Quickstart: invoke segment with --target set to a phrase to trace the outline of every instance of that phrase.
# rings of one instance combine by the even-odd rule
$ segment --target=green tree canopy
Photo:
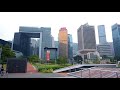
[[[15,53],[13,52],[8,44],[7,44],[4,46],[0,45],[1,49],[2,48],[1,61],[2,62],[7,62],[7,58],[11,58],[15,57]]]
[[[75,62],[77,63],[81,63],[82,65],[83,58],[81,56],[77,55],[73,57]]]
[[[59,57],[57,61],[58,64],[64,65],[68,63],[67,58],[65,57]]]
[[[28,59],[30,62],[35,63],[40,61],[39,56],[35,55],[31,55],[33,56],[29,56]]]

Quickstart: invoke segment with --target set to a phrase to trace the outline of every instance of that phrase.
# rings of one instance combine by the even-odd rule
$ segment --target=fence
[[[71,72],[71,73],[68,73],[68,75],[74,76],[74,77],[77,77],[77,78],[91,78],[92,77],[92,78],[96,78],[97,76],[98,78],[119,78],[120,75],[120,72],[119,71],[111,71],[111,70],[101,70],[101,69],[97,69],[93,67],[93,68],[87,68],[87,69],[84,69],[82,68],[84,70],[76,71],[76,72]],[[98,71],[99,73],[96,74],[93,71]],[[88,73],[86,73],[86,75],[85,75],[85,71],[88,71]],[[94,73],[94,77],[91,76],[93,75],[93,73]],[[84,77],[88,75],[88,77]],[[77,74],[78,73],[78,74]],[[84,75],[83,74],[84,74]],[[85,76],[84,75],[85,75]]]

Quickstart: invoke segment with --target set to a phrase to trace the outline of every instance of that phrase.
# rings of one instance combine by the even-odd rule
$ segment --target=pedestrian
[[[1,72],[1,76],[3,76],[4,68],[2,63]]]
[[[0,68],[0,75],[1,73],[1,66]]]

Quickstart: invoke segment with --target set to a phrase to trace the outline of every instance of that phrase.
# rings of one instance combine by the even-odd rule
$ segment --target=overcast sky
[[[0,39],[8,40],[12,40],[14,36],[14,32],[18,32],[19,30],[19,26],[23,26],[46,27],[51,27],[51,33],[55,40],[58,40],[58,33],[60,28],[62,27],[66,27],[68,31],[69,34],[72,34],[73,38],[73,42],[77,42],[77,29],[82,25],[86,23],[88,23],[90,25],[94,25],[95,27],[96,37],[96,41],[98,45],[98,31],[97,26],[100,25],[105,25],[107,41],[110,42],[112,42],[112,37],[111,26],[116,23],[120,24],[120,12],[0,12]]]

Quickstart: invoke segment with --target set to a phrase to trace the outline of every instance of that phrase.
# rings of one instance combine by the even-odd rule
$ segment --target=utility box
[[[27,59],[22,59],[12,58],[8,58],[7,61],[7,68],[6,68],[8,73],[26,73],[27,71]]]

